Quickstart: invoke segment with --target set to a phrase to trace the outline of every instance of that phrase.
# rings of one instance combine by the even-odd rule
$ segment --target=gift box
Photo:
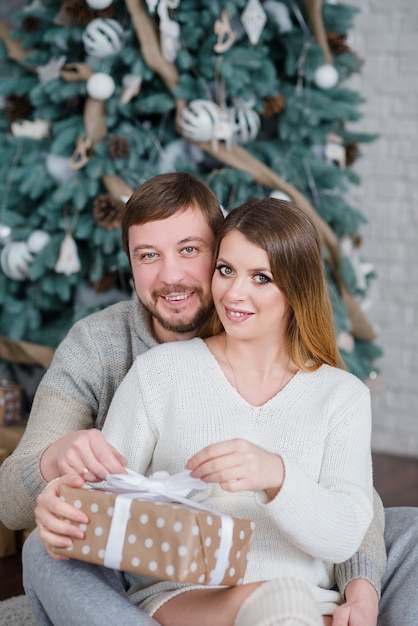
[[[0,378],[0,424],[9,424],[21,421],[21,390],[20,386],[4,378]]]
[[[248,553],[253,539],[254,525],[251,521],[227,516],[205,507],[183,497],[177,497],[175,502],[172,496],[159,493],[147,494],[117,493],[87,488],[77,489],[62,485],[60,494],[63,499],[86,513],[91,521],[85,528],[85,539],[74,539],[72,549],[54,549],[57,553],[124,571],[128,571],[163,579],[207,585],[235,585],[241,583],[246,569]]]

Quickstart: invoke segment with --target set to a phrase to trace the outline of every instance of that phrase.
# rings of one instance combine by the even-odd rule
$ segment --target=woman
[[[333,564],[349,558],[358,548],[372,517],[372,482],[370,440],[371,419],[369,392],[362,382],[341,369],[317,232],[306,215],[290,203],[272,199],[249,201],[229,214],[221,230],[212,288],[218,318],[216,334],[208,338],[164,344],[138,357],[114,397],[102,433],[125,456],[131,468],[145,475],[162,469],[174,474],[186,467],[209,484],[207,489],[193,498],[223,513],[253,519],[257,527],[243,585],[231,588],[209,588],[159,581],[131,597],[163,626],[213,626],[290,624],[311,625],[331,624],[331,615],[342,599],[334,589]]]

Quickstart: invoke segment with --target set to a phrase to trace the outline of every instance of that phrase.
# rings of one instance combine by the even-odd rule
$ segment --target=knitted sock
[[[309,587],[304,582],[291,578],[280,578],[265,583],[256,589],[256,591],[247,598],[240,609],[236,618],[234,626],[323,626],[323,621]]]

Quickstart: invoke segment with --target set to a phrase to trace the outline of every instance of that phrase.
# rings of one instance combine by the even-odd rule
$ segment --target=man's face
[[[155,338],[161,342],[192,338],[212,307],[211,282],[213,270],[214,235],[201,210],[189,207],[163,220],[150,221],[144,224],[131,226],[129,230],[129,250],[136,293],[142,303],[152,316],[152,326]]]

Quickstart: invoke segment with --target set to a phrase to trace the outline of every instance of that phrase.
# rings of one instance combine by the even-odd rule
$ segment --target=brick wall
[[[378,340],[386,353],[378,363],[382,374],[371,384],[373,403],[373,446],[375,450],[418,457],[418,161],[418,3],[414,0],[347,0],[347,4],[359,7],[362,11],[357,15],[349,44],[365,60],[361,73],[349,84],[368,100],[362,107],[363,121],[352,128],[380,134],[380,139],[372,144],[362,144],[362,156],[354,167],[362,178],[361,186],[352,192],[353,202],[370,221],[363,231],[364,238],[362,254],[365,260],[373,263],[378,274],[370,293],[370,307],[366,313],[378,333]]]

